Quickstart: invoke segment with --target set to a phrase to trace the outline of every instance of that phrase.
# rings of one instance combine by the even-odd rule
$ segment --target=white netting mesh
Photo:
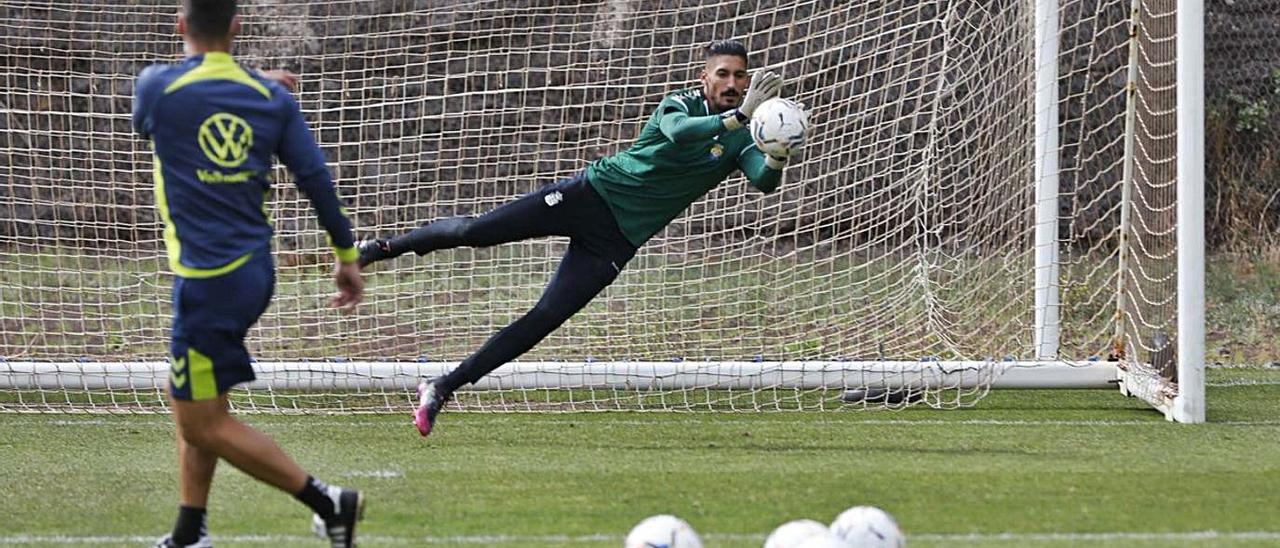
[[[614,286],[521,360],[583,362],[929,360],[1033,359],[1034,103],[1035,46],[1031,3],[1020,1],[709,3],[691,0],[466,2],[261,0],[241,2],[244,27],[235,55],[245,66],[292,69],[303,76],[298,98],[319,139],[360,236],[400,233],[434,218],[485,211],[628,146],[663,94],[695,84],[702,46],[714,38],[740,38],[752,52],[752,64],[780,69],[789,77],[783,94],[809,105],[812,128],[802,159],[787,169],[780,193],[761,197],[736,176],[717,188],[644,248]],[[161,361],[166,353],[170,286],[153,202],[149,145],[130,134],[129,117],[134,77],[148,63],[177,59],[181,43],[172,33],[177,2],[64,2],[0,0],[0,271],[0,356],[13,361]],[[329,254],[307,204],[281,175],[271,202],[280,272],[274,303],[250,337],[250,350],[262,361],[361,360],[405,363],[385,388],[360,388],[359,397],[340,395],[326,373],[299,374],[309,391],[256,390],[245,406],[380,409],[406,406],[419,361],[458,361],[534,303],[565,245],[555,239],[403,257],[370,276],[367,303],[354,318],[327,311]],[[1062,359],[1080,360],[1111,351],[1116,322],[1130,0],[1073,0],[1062,2],[1060,80],[1062,120]],[[716,382],[650,393],[651,378],[638,365],[626,386],[558,392],[540,388],[499,390],[460,400],[480,408],[521,409],[571,399],[570,408],[822,408],[844,389],[893,381],[893,375],[850,373],[817,388],[783,388],[782,378],[761,373],[752,387],[721,390]],[[162,399],[156,388],[84,390],[70,364],[64,389],[3,390],[0,408],[151,407]],[[926,401],[941,408],[973,404],[989,387],[990,372],[948,376],[927,389]],[[1166,271],[1136,270],[1127,274],[1124,295],[1160,306],[1174,302]],[[1138,186],[1167,190],[1169,154],[1140,155]],[[1156,101],[1137,117],[1149,136],[1138,147],[1157,146],[1172,105]],[[1169,258],[1168,247],[1130,245],[1130,266]],[[1135,219],[1163,218],[1171,193],[1131,210]],[[1127,316],[1134,339],[1170,316]],[[15,385],[29,379],[0,363],[0,379]],[[1172,225],[1142,228],[1165,239]],[[1148,89],[1169,94],[1167,80]]]
[[[1144,2],[1138,11],[1139,31],[1135,48],[1141,61],[1137,64],[1134,95],[1133,138],[1134,157],[1124,240],[1121,250],[1126,267],[1119,286],[1126,313],[1121,327],[1123,350],[1134,368],[1152,373],[1176,382],[1177,264],[1177,199],[1176,50],[1175,46],[1176,14],[1173,0]]]

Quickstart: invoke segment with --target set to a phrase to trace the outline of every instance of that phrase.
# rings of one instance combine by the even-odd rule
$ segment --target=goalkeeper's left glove
[[[746,126],[750,121],[751,117],[760,104],[779,95],[784,79],[779,75],[771,71],[765,71],[754,76],[745,98],[740,107],[727,112],[722,115],[725,127],[730,130],[735,130]]]

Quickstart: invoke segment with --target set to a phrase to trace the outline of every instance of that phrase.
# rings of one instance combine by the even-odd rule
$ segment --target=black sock
[[[451,394],[462,386],[472,381],[468,378],[465,364],[456,368],[444,376],[437,378],[434,382],[439,390],[441,390],[447,394]]]
[[[302,490],[294,495],[296,499],[304,503],[324,520],[328,521],[332,520],[336,513],[335,502],[328,496],[327,492],[328,486],[323,482],[309,475],[305,484]]]
[[[180,506],[178,516],[171,537],[175,544],[183,546],[195,543],[206,530],[206,509],[186,506]]]
[[[388,243],[389,255],[394,257],[412,251],[420,256],[437,250],[457,247],[465,245],[475,247],[480,246],[491,245],[495,242],[468,237],[467,227],[475,220],[471,217],[454,217],[434,221],[413,230],[408,233],[392,238]]]
[[[378,249],[376,255],[378,260],[384,260],[397,257],[406,253],[412,250],[411,245],[406,236],[400,236],[387,239],[379,243]]]

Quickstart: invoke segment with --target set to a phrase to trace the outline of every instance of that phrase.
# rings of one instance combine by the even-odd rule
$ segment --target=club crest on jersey
[[[724,151],[724,147],[720,143],[716,143],[711,147],[709,152],[712,160],[717,160],[723,155]]]
[[[550,207],[554,207],[555,206],[563,201],[563,194],[559,191],[555,191],[545,195],[544,200],[546,204]]]

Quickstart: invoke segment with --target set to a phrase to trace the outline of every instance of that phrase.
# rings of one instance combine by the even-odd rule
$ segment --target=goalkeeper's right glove
[[[738,108],[727,112],[723,115],[725,127],[730,130],[735,130],[747,125],[755,111],[762,103],[779,95],[783,82],[783,78],[770,70],[754,76],[742,105]]]

